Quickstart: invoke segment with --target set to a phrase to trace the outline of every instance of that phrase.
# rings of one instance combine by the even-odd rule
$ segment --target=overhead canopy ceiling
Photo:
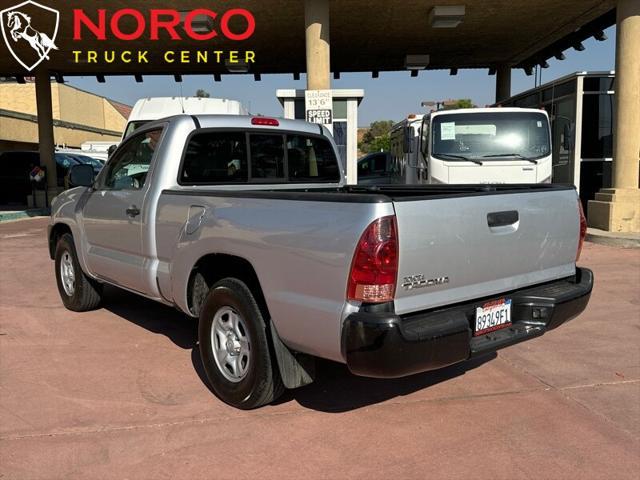
[[[615,0],[350,0],[331,0],[331,70],[343,72],[404,70],[406,54],[430,54],[429,69],[468,68],[484,68],[504,64],[522,67],[540,62],[614,22]],[[60,10],[60,25],[56,43],[59,50],[50,52],[50,60],[43,62],[40,67],[63,74],[152,74],[229,73],[224,63],[165,63],[162,58],[164,50],[255,50],[255,63],[251,67],[251,73],[303,73],[306,69],[305,53],[304,4],[303,0],[240,0],[231,2],[192,0],[118,0],[99,2],[92,0],[78,0],[67,2],[39,0],[43,4]],[[221,13],[231,8],[245,8],[252,12],[256,20],[255,34],[248,40],[235,42],[218,37],[210,41],[181,40],[172,41],[163,33],[160,41],[150,41],[148,29],[140,40],[122,41],[110,36],[109,41],[100,41],[86,31],[81,42],[73,40],[73,8],[82,8],[90,18],[97,18],[97,8],[106,8],[109,15],[121,8],[136,8],[146,14],[150,8],[171,8],[186,10],[205,7]],[[116,50],[148,50],[149,63],[144,65],[122,62],[89,64],[85,61],[74,63],[73,50]],[[467,6],[464,20],[457,28],[443,29],[432,28],[427,17],[433,5],[461,5]],[[1,45],[0,52],[0,75],[29,75]],[[34,54],[28,44],[23,41],[12,43],[20,55]],[[122,20],[122,29],[132,31],[135,26],[129,17]],[[44,16],[32,20],[34,26],[52,21]],[[243,19],[231,24],[232,30],[243,31]]]

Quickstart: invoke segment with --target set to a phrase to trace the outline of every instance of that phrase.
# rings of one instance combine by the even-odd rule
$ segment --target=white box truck
[[[373,169],[364,168],[365,157],[359,172],[371,174],[376,177],[376,183],[420,184],[550,183],[552,170],[550,130],[549,118],[545,110],[495,107],[436,111],[423,115],[410,115],[391,129],[391,148],[385,162],[372,162],[384,167],[384,171],[375,173]],[[360,183],[370,183],[365,177],[359,179]]]

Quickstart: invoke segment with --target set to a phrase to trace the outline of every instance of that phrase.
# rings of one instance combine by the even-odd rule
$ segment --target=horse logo
[[[58,49],[54,42],[58,31],[59,21],[59,11],[39,4],[31,0],[28,0],[15,6],[0,11],[0,25],[5,42],[11,54],[26,70],[31,71],[44,60],[49,60],[49,51]],[[48,24],[50,28],[49,33],[36,29],[32,24],[36,17],[38,21],[37,27],[41,29]]]

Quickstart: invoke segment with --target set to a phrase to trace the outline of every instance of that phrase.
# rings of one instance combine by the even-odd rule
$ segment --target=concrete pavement
[[[549,478],[639,478],[640,470],[640,251],[586,243],[580,263],[595,270],[596,284],[588,310],[578,319],[544,336],[472,362],[408,378],[388,381],[354,377],[341,365],[321,361],[317,383],[288,393],[274,405],[248,412],[235,410],[218,401],[207,389],[197,351],[195,322],[174,310],[115,289],[108,289],[104,308],[90,313],[77,314],[63,309],[55,285],[52,262],[47,257],[44,218],[0,224],[0,479],[80,478],[237,478],[486,478],[490,479]]]

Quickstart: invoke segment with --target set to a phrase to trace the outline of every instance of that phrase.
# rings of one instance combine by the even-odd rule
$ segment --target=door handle
[[[487,222],[491,233],[499,235],[512,233],[518,230],[519,226],[519,213],[516,211],[504,211],[502,212],[494,212],[487,214]]]
[[[519,221],[519,215],[518,211],[503,211],[501,212],[494,212],[487,214],[487,220],[488,226],[492,228],[505,226],[512,225]]]
[[[140,210],[134,205],[133,205],[126,209],[126,212],[127,216],[132,217],[132,218],[137,216],[140,214]]]

